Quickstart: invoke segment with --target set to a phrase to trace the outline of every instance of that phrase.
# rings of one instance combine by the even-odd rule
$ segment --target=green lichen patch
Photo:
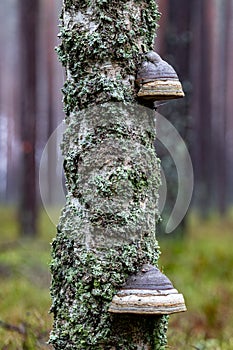
[[[58,233],[53,245],[53,258],[51,267],[53,278],[51,290],[53,301],[52,311],[55,319],[51,342],[56,349],[64,348],[83,349],[115,349],[113,344],[122,344],[118,349],[137,349],[135,335],[129,328],[127,337],[119,329],[113,327],[116,323],[108,311],[108,307],[114,295],[130,274],[135,273],[145,262],[157,265],[159,249],[155,236],[155,221],[158,216],[157,205],[157,192],[160,181],[158,161],[154,153],[154,117],[151,111],[142,107],[125,104],[106,104],[101,106],[79,111],[76,115],[72,115],[63,141],[64,165],[68,190],[67,201],[58,226]],[[142,318],[138,321],[145,325],[147,332],[138,330],[140,337],[157,349],[165,344],[166,338],[163,318]]]
[[[142,50],[147,51],[153,49],[153,45],[156,23],[159,17],[157,6],[154,1],[137,1],[133,2],[117,1],[69,1],[64,1],[64,6],[66,15],[69,19],[63,17],[60,33],[61,43],[57,49],[58,57],[69,73],[72,79],[68,79],[63,88],[64,98],[64,107],[67,115],[80,109],[98,103],[103,103],[109,101],[128,101],[132,102],[136,96],[134,88],[134,78],[138,64],[140,63]]]
[[[90,222],[89,233],[96,243],[102,241],[113,245],[112,239],[133,239],[140,236],[142,232],[152,233],[155,229],[155,222],[158,217],[157,204],[158,197],[157,190],[160,184],[159,164],[154,153],[153,115],[144,108],[120,104],[108,104],[103,106],[81,111],[71,119],[70,125],[65,134],[63,145],[65,156],[64,166],[66,174],[68,191],[78,200],[79,208]],[[109,236],[108,240],[102,238],[103,234]],[[67,148],[66,140],[70,140]],[[86,222],[83,226],[84,233]]]
[[[86,251],[85,247],[79,246],[74,238],[65,237],[64,231],[53,241],[53,259],[51,263],[51,270],[53,274],[53,280],[51,290],[53,298],[53,305],[51,310],[55,316],[55,320],[54,329],[50,339],[55,349],[71,349],[75,350],[88,349],[109,349],[116,344],[123,344],[118,349],[136,349],[135,341],[130,331],[125,338],[125,332],[121,333],[121,325],[116,326],[116,321],[108,311],[109,304],[117,290],[125,281],[128,275],[136,272],[142,264],[148,262],[156,264],[159,253],[157,242],[146,239],[141,242],[130,244],[126,244],[113,249],[106,250],[102,250],[100,255],[93,251]],[[154,326],[159,321],[156,317],[149,320],[145,317],[136,322],[145,322],[150,324],[150,333],[153,334],[154,330]],[[154,341],[157,337],[153,337]]]

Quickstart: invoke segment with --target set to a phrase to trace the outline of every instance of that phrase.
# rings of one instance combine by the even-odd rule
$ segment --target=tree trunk
[[[148,51],[153,49],[154,34],[158,17],[157,7],[154,1],[109,1],[105,0],[85,1],[64,0],[61,33],[61,44],[58,50],[59,58],[66,68],[67,80],[63,88],[67,127],[62,146],[68,194],[67,201],[59,222],[56,237],[52,245],[52,260],[51,264],[52,278],[51,294],[53,301],[54,326],[50,338],[50,343],[57,349],[83,350],[88,349],[125,349],[164,349],[166,342],[167,316],[146,316],[138,315],[112,316],[107,310],[114,295],[129,275],[138,271],[144,263],[157,265],[159,249],[155,236],[155,223],[158,212],[157,208],[158,188],[160,182],[158,161],[154,153],[154,141],[155,129],[153,111],[147,108],[136,105],[136,94],[134,82],[137,65],[140,61],[142,50]]]
[[[159,107],[158,111],[168,119],[175,127],[181,136],[185,141],[189,149],[190,147],[190,107],[191,93],[190,88],[191,84],[190,79],[190,55],[191,37],[190,33],[191,23],[191,16],[193,8],[193,1],[179,0],[159,0],[158,3],[162,16],[163,21],[158,30],[158,36],[160,40],[155,40],[155,45],[156,51],[174,67],[179,77],[182,77],[182,83],[186,98],[172,101]],[[156,143],[157,151],[161,160],[161,163],[165,173],[168,188],[166,201],[166,205],[162,214],[163,218],[157,229],[157,232],[163,234],[169,217],[176,200],[178,188],[178,184],[175,165],[167,151],[160,145]],[[177,235],[179,236],[185,234],[185,226],[186,220],[184,218],[177,229],[172,232],[173,236]]]
[[[20,231],[22,235],[34,235],[36,232],[36,220],[37,216],[36,175],[35,149],[36,137],[36,61],[37,54],[36,50],[37,46],[37,31],[39,4],[38,0],[21,0],[19,7],[20,48],[21,50],[20,55],[21,59],[20,66],[20,115],[21,161],[21,183],[20,194],[21,198],[20,205]]]

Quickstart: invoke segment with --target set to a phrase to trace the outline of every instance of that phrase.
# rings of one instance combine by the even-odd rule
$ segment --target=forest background
[[[183,100],[172,102],[161,107],[159,112],[171,121],[187,144],[193,162],[195,183],[192,202],[187,216],[175,233],[168,235],[163,234],[163,225],[159,229],[162,250],[161,266],[185,295],[188,308],[187,314],[172,317],[169,342],[171,348],[222,349],[231,349],[233,342],[232,284],[233,256],[231,247],[233,223],[232,203],[233,199],[233,96],[233,0],[161,0],[157,3],[162,14],[155,42],[155,49],[161,56],[174,66],[183,84],[186,96]],[[45,343],[51,326],[51,318],[47,314],[50,305],[49,292],[49,243],[55,234],[55,223],[64,199],[56,189],[61,187],[58,164],[59,138],[48,152],[46,172],[46,203],[50,218],[45,214],[40,194],[39,175],[42,153],[51,135],[64,119],[61,88],[65,79],[63,70],[54,50],[58,42],[58,20],[62,1],[44,0],[2,0],[0,6],[0,199],[1,206],[0,251],[1,300],[0,313],[0,347],[4,349],[28,349],[49,348]],[[177,193],[177,172],[172,158],[161,145],[156,145],[161,159],[167,182],[168,194],[163,216],[165,223],[174,205]]]

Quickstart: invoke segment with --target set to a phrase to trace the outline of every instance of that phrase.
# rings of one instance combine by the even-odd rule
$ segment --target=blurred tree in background
[[[159,112],[167,118],[176,128],[186,143],[190,151],[191,122],[190,109],[191,90],[190,63],[190,49],[192,41],[191,32],[191,16],[193,1],[175,0],[172,2],[167,0],[158,2],[159,8],[162,13],[157,37],[155,41],[155,50],[175,68],[182,83],[185,94],[185,98],[178,100],[174,100],[159,107]],[[176,200],[178,188],[177,173],[174,162],[167,150],[158,142],[156,146],[157,151],[161,159],[167,183],[167,194],[166,205],[162,215],[163,219],[158,228],[160,234],[163,234],[166,225]],[[180,225],[175,231],[178,235],[182,234],[184,230],[185,220],[184,218]]]
[[[202,214],[207,214],[213,209],[217,209],[222,215],[232,203],[233,199],[232,183],[233,173],[233,122],[232,111],[233,105],[232,95],[233,73],[232,65],[233,45],[233,0],[213,1],[207,0],[203,1],[199,0],[194,2],[192,14],[192,31],[193,41],[191,55],[192,58],[190,66],[191,76],[193,86],[192,105],[191,111],[193,118],[194,132],[193,143],[193,157],[195,168],[197,191],[196,202]]]
[[[233,198],[232,194],[233,148],[233,135],[232,100],[231,96],[233,77],[232,61],[233,49],[233,0],[218,1],[204,0],[187,1],[183,0],[160,0],[158,4],[162,15],[157,37],[155,43],[156,50],[175,67],[182,82],[186,96],[184,99],[170,103],[160,107],[159,111],[173,123],[185,141],[191,153],[194,168],[195,184],[193,204],[199,211],[204,218],[212,211],[217,211],[223,215],[232,204]],[[161,231],[174,205],[177,193],[177,179],[175,166],[168,153],[158,144],[159,153],[166,176],[168,187],[168,195],[165,209],[163,215],[165,222],[162,226]]]
[[[20,213],[19,217],[20,221],[20,232],[24,235],[35,235],[37,230],[36,224],[37,220],[37,206],[36,173],[36,161],[35,157],[36,147],[36,124],[37,102],[37,67],[38,57],[37,53],[38,41],[39,7],[39,0],[22,0],[18,3],[19,23],[19,99],[19,110],[20,158]]]
[[[40,204],[38,173],[38,169],[42,152],[49,137],[58,124],[62,121],[63,116],[60,90],[63,82],[63,73],[58,63],[54,48],[57,43],[58,21],[61,1],[45,0],[24,0],[20,1],[14,0],[3,0],[0,5],[1,27],[0,41],[2,49],[0,53],[0,75],[1,79],[0,92],[0,150],[1,154],[0,177],[0,199],[1,203],[16,204],[19,208],[19,229],[22,235],[34,235],[37,231],[37,208]],[[56,155],[51,148],[47,161],[49,170],[47,175],[48,187],[48,201],[52,202],[56,196],[53,184],[56,183],[56,178],[52,177],[53,171],[56,167]]]

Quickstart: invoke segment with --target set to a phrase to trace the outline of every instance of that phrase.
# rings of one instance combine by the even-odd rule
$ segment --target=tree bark
[[[51,264],[52,280],[51,292],[53,303],[51,309],[54,315],[54,325],[49,342],[57,349],[81,350],[85,349],[138,350],[164,349],[166,342],[167,316],[144,316],[140,315],[112,316],[107,310],[114,295],[130,274],[137,272],[144,263],[158,265],[159,249],[155,236],[155,222],[158,215],[157,203],[160,180],[158,163],[154,151],[154,141],[155,129],[153,111],[136,104],[136,92],[134,82],[137,66],[141,59],[142,50],[152,50],[158,12],[154,1],[112,1],[104,0],[84,1],[64,0],[63,7],[61,33],[61,44],[58,50],[59,58],[66,68],[67,80],[63,89],[67,128],[62,145],[68,195],[58,226],[57,235],[52,245],[52,260]]]

